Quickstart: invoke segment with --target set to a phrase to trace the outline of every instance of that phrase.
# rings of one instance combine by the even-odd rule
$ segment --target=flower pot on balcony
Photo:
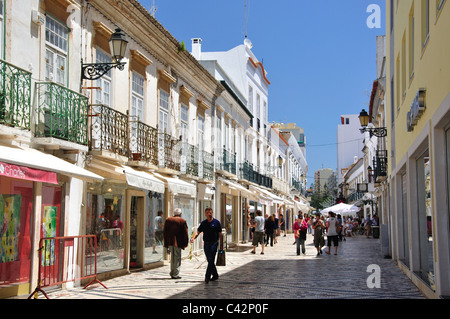
[[[142,156],[142,154],[140,153],[132,153],[132,157],[133,161],[140,161]]]

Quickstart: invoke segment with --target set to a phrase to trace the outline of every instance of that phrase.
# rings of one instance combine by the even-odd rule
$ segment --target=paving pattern
[[[293,235],[288,233],[287,237],[278,237],[278,243],[271,247],[266,247],[264,256],[260,254],[261,247],[257,247],[256,254],[251,254],[251,246],[247,245],[235,251],[228,250],[226,267],[218,267],[220,277],[218,281],[204,283],[206,264],[204,254],[189,260],[183,260],[180,273],[181,279],[174,280],[169,277],[169,263],[157,269],[132,273],[128,275],[104,281],[108,289],[96,284],[85,290],[79,287],[68,290],[53,291],[49,295],[50,299],[211,299],[338,299],[425,299],[417,288],[401,271],[391,259],[386,259],[381,255],[380,240],[362,236],[349,238],[339,244],[338,255],[334,255],[333,246],[330,255],[324,253],[318,257],[312,243],[312,236],[308,235],[306,255],[297,256]],[[367,281],[372,272],[368,272],[368,266],[373,264],[380,266],[380,288],[369,288]],[[39,299],[45,298],[39,294]]]

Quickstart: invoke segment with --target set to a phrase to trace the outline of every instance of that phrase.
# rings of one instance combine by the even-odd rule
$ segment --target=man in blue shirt
[[[207,260],[208,264],[205,276],[205,282],[214,281],[218,279],[218,275],[217,270],[215,264],[215,257],[217,252],[218,244],[218,239],[222,240],[222,228],[221,224],[217,219],[213,218],[213,212],[212,208],[206,208],[205,213],[206,219],[201,223],[197,230],[196,234],[191,239],[191,244],[203,231],[204,250]]]

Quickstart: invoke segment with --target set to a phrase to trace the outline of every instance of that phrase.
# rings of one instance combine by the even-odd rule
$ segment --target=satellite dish
[[[252,42],[247,38],[245,38],[244,43],[250,50],[253,46]]]

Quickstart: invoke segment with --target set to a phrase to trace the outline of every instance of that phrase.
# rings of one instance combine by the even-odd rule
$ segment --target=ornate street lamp
[[[283,160],[280,154],[278,157],[278,164],[279,168],[281,168],[283,163]]]
[[[128,42],[125,37],[125,35],[120,29],[116,29],[116,30],[111,36],[109,42],[111,54],[114,62],[110,63],[82,63],[82,79],[93,80],[99,79],[111,69],[116,68],[120,70],[124,69],[125,62],[121,62],[125,55]]]
[[[387,135],[387,128],[383,127],[381,127],[371,128],[367,127],[369,122],[369,116],[367,112],[366,112],[364,108],[360,113],[359,117],[362,128],[360,130],[361,133],[369,132],[371,138],[372,136],[381,137],[386,137]]]

